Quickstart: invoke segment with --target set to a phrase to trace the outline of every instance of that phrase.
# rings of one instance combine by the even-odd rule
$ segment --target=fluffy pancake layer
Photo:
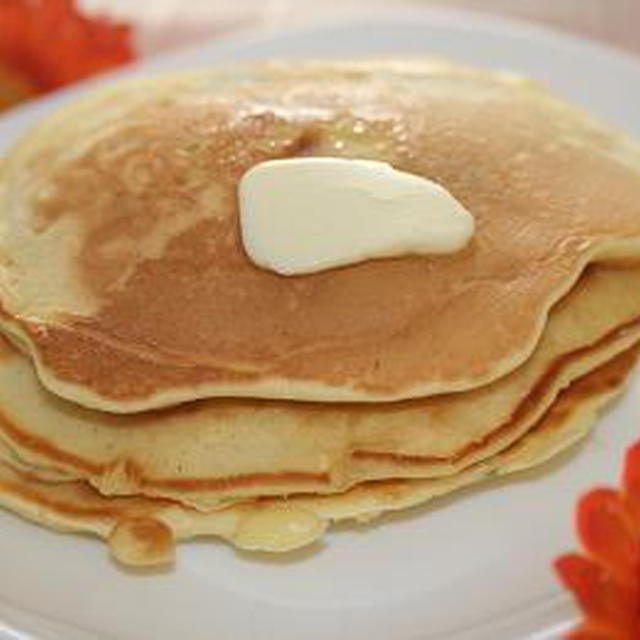
[[[26,358],[6,344],[0,352],[0,438],[26,462],[72,478],[86,479],[105,495],[144,495],[167,498],[207,511],[249,497],[307,492],[332,493],[364,481],[391,478],[450,476],[502,450],[520,438],[544,413],[564,386],[640,341],[640,267],[615,268],[591,266],[571,292],[554,307],[535,353],[522,367],[488,386],[474,391],[390,404],[325,404],[296,402],[212,399],[170,409],[129,416],[118,416],[81,408],[42,390]]]
[[[55,529],[92,533],[108,540],[113,555],[127,566],[169,563],[179,540],[210,534],[248,550],[287,551],[313,543],[333,521],[374,518],[383,512],[410,507],[486,478],[539,464],[585,435],[601,406],[621,388],[640,348],[640,235],[640,150],[528,81],[430,61],[392,62],[267,64],[125,84],[91,96],[44,119],[0,163],[0,330],[10,341],[0,338],[0,505]],[[334,156],[375,159],[439,182],[474,215],[476,232],[470,244],[458,254],[378,260],[291,279],[255,267],[244,253],[238,227],[236,187],[244,172],[262,160],[297,156]]]
[[[62,531],[90,533],[108,540],[112,555],[122,563],[132,566],[152,566],[172,561],[175,541],[202,536],[217,536],[242,549],[284,552],[307,545],[318,539],[331,522],[346,520],[370,520],[387,511],[409,508],[495,475],[521,470],[541,463],[586,435],[594,421],[598,410],[622,388],[627,374],[636,360],[637,352],[629,350],[575,382],[562,393],[540,421],[513,446],[455,475],[434,479],[393,480],[364,483],[344,493],[324,496],[300,495],[250,501],[212,512],[201,512],[168,500],[134,497],[105,497],[82,481],[56,482],[42,479],[38,470],[22,462],[7,450],[0,448],[0,505],[40,524]]]
[[[49,389],[76,402],[112,412],[132,412],[210,396],[245,396],[305,400],[374,402],[467,390],[490,382],[520,366],[534,350],[550,307],[573,285],[586,264],[598,258],[640,254],[640,153],[623,139],[532,84],[500,75],[429,62],[264,65],[126,85],[98,94],[49,117],[24,138],[4,160],[0,175],[0,298],[3,330],[36,361],[39,376]],[[452,256],[382,260],[308,276],[285,278],[255,267],[243,252],[237,225],[236,185],[243,172],[261,160],[300,155],[375,158],[440,182],[474,215],[477,231],[468,249]]]

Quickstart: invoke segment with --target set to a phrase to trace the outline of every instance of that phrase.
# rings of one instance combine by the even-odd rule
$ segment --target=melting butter
[[[266,507],[262,509],[247,512],[241,517],[234,535],[233,540],[237,547],[248,550],[256,550],[278,552],[286,552],[310,544],[321,536],[327,527],[327,523],[312,512],[297,508],[279,507]]]
[[[469,242],[474,230],[474,220],[468,211],[442,186],[426,178],[397,170],[385,162],[337,158],[300,158],[268,161],[258,164],[245,173],[239,184],[240,224],[245,251],[255,264],[283,275],[305,274],[357,263],[374,258],[452,253],[461,249]]]

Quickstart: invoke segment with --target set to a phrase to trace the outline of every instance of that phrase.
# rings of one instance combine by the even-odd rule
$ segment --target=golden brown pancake
[[[307,492],[327,493],[345,490],[357,482],[385,478],[450,476],[506,448],[524,435],[545,412],[562,388],[640,340],[640,267],[617,268],[591,267],[568,295],[554,307],[535,352],[525,364],[506,377],[474,391],[389,404],[325,404],[241,399],[233,400],[211,399],[160,411],[121,417],[85,409],[56,397],[40,386],[26,358],[7,345],[0,352],[0,438],[27,463],[68,477],[86,479],[104,494],[119,495],[141,494],[168,498],[206,510],[249,497]]]
[[[35,360],[40,378],[49,389],[80,404],[114,412],[133,412],[211,396],[243,396],[331,401],[381,401],[467,390],[490,382],[520,366],[534,350],[550,306],[570,289],[588,262],[607,257],[629,257],[640,253],[640,153],[621,137],[529,82],[430,61],[258,65],[122,85],[94,95],[43,120],[7,155],[0,178],[0,298],[3,330]],[[301,155],[373,158],[441,183],[474,215],[477,230],[468,248],[454,255],[381,260],[289,279],[255,267],[245,255],[238,232],[236,185],[245,171],[262,160]]]
[[[0,504],[30,520],[57,530],[90,533],[108,540],[112,555],[122,563],[132,566],[148,566],[168,563],[173,559],[175,541],[200,536],[217,536],[242,549],[281,552],[304,546],[319,538],[329,523],[342,520],[369,520],[387,511],[409,508],[496,474],[503,474],[540,464],[585,435],[595,420],[597,410],[620,390],[637,354],[630,350],[584,377],[563,392],[537,426],[511,448],[456,475],[431,480],[402,480],[364,483],[342,494],[322,496],[295,496],[251,501],[208,513],[200,512],[167,500],[133,497],[106,498],[81,481],[67,482],[49,482],[41,480],[38,473],[5,451],[0,450]]]

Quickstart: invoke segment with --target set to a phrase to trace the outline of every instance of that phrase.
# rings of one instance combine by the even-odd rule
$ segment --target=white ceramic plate
[[[52,533],[0,512],[0,637],[65,639],[106,638],[272,639],[285,640],[342,639],[393,640],[445,638],[498,640],[528,637],[551,638],[574,615],[567,596],[562,593],[549,566],[553,556],[575,545],[572,534],[572,512],[577,495],[591,485],[615,480],[624,448],[634,437],[640,418],[636,383],[624,399],[605,415],[591,440],[543,470],[472,490],[398,516],[388,517],[363,530],[344,528],[330,533],[321,550],[282,559],[258,559],[237,553],[215,541],[181,545],[174,571],[148,576],[127,575],[110,563],[103,545],[90,539]],[[129,73],[147,73],[269,56],[325,56],[392,53],[435,53],[483,66],[509,68],[542,79],[564,95],[631,133],[640,134],[640,64],[631,58],[590,43],[523,24],[466,14],[422,12],[373,18],[363,21],[218,41],[147,62]],[[0,150],[37,115],[76,95],[83,87],[40,102],[0,119]]]

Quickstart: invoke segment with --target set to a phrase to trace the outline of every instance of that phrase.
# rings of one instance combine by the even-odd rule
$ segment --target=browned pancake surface
[[[572,285],[586,262],[600,256],[640,251],[640,178],[630,150],[618,138],[532,86],[485,74],[416,66],[391,72],[384,67],[284,66],[253,69],[233,83],[214,73],[183,82],[174,92],[148,86],[148,98],[137,102],[88,143],[81,130],[41,145],[45,152],[5,172],[8,187],[26,165],[40,186],[27,202],[26,224],[41,238],[57,224],[69,224],[74,241],[70,277],[86,298],[66,307],[25,303],[30,313],[15,312],[21,300],[20,275],[5,259],[3,281],[18,279],[0,290],[10,329],[37,355],[45,384],[79,402],[116,411],[136,410],[201,396],[246,395],[303,399],[376,400],[423,395],[478,386],[517,366],[534,347],[550,305]],[[307,276],[283,277],[255,267],[244,253],[238,230],[236,187],[241,174],[261,160],[300,155],[324,155],[379,159],[442,183],[474,216],[477,230],[468,248],[454,255],[380,260]],[[42,269],[42,286],[54,275]]]

